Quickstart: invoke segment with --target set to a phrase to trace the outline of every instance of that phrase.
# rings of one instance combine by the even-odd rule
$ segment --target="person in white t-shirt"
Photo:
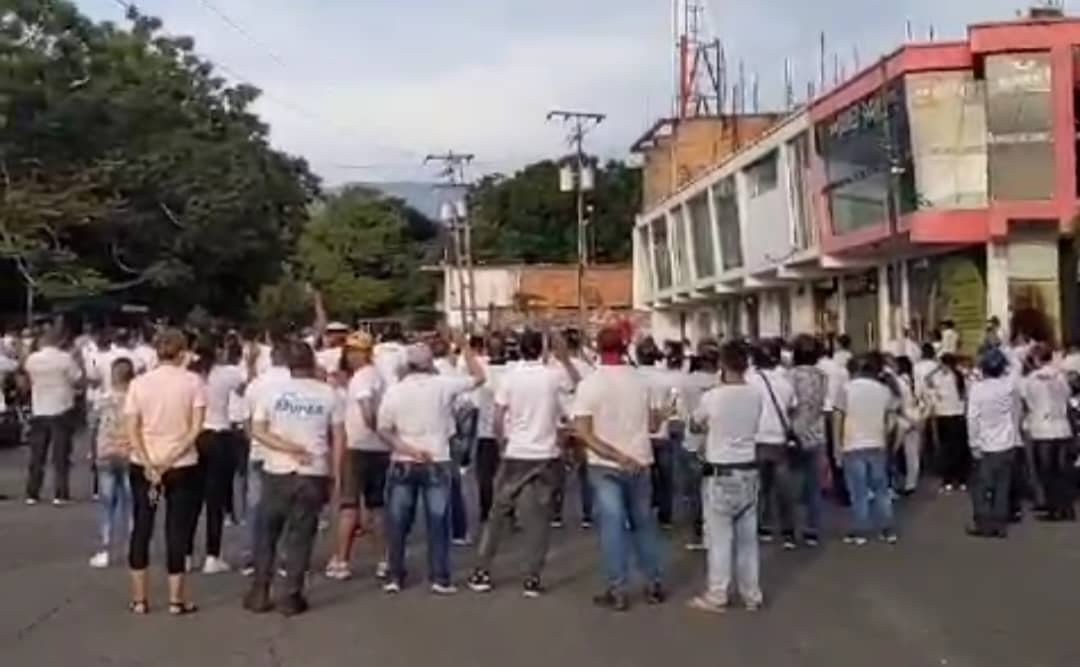
[[[580,377],[570,361],[564,342],[559,338],[554,355],[562,365],[561,371],[544,364],[544,336],[539,331],[525,331],[518,342],[523,361],[502,377],[496,390],[494,425],[497,440],[507,443],[497,477],[497,486],[492,518],[485,525],[480,542],[478,564],[468,584],[473,591],[486,592],[492,589],[490,570],[502,536],[510,526],[510,516],[522,492],[530,492],[532,513],[525,519],[528,530],[528,562],[524,591],[526,597],[538,597],[542,592],[541,576],[549,545],[554,494],[562,473],[562,465],[558,430],[562,407],[562,397],[570,393]]]
[[[587,448],[599,526],[602,562],[607,586],[605,591],[593,599],[596,605],[618,611],[628,610],[629,560],[631,550],[637,555],[636,562],[647,582],[646,599],[651,604],[661,604],[666,598],[662,580],[657,523],[651,509],[651,484],[650,467],[653,462],[653,453],[649,437],[674,411],[670,405],[667,410],[653,410],[648,385],[638,370],[625,364],[626,348],[621,332],[611,327],[600,330],[596,340],[601,364],[578,385],[573,412],[577,434]]]
[[[387,571],[384,516],[386,478],[390,462],[390,445],[377,433],[376,420],[379,403],[385,390],[382,378],[372,361],[373,340],[367,333],[354,333],[346,340],[343,354],[351,374],[346,390],[346,434],[345,449],[335,453],[336,478],[340,480],[338,492],[339,506],[337,540],[334,554],[326,568],[326,574],[330,579],[343,580],[351,577],[350,561],[359,517],[363,516],[363,530],[372,537],[374,551],[380,558],[376,570],[377,578],[385,578]]]
[[[1029,355],[1036,369],[1019,383],[1027,415],[1026,425],[1032,444],[1036,467],[1045,496],[1046,512],[1039,518],[1048,522],[1075,520],[1075,485],[1071,468],[1074,460],[1071,456],[1074,438],[1068,416],[1068,403],[1071,396],[1071,390],[1065,375],[1053,362],[1053,349],[1045,344],[1036,344]]]
[[[881,380],[884,369],[881,354],[869,353],[856,360],[857,369],[854,378],[846,384],[837,401],[836,441],[841,444],[845,478],[851,500],[852,526],[844,542],[856,545],[866,544],[869,535],[875,527],[883,540],[889,543],[897,542],[893,524],[892,499],[888,479],[888,438],[896,415],[900,408],[900,399]],[[873,509],[875,526],[871,522],[871,505]]]
[[[656,410],[680,405],[685,375],[682,370],[683,358],[681,345],[672,342],[667,345],[668,351],[677,350],[675,354],[663,355],[651,338],[647,338],[637,345],[636,356],[640,364],[639,370],[649,389],[651,406]],[[676,438],[681,440],[684,423],[673,418],[662,424],[651,434],[651,445],[653,449],[652,484],[652,502],[657,511],[658,521],[666,530],[671,528],[674,503],[674,466],[676,450],[680,445],[675,443]]]
[[[705,550],[701,497],[702,457],[706,442],[704,434],[688,428],[683,437],[682,447],[677,453],[681,474],[680,495],[690,514],[692,535],[684,547],[689,551]],[[683,382],[681,406],[685,422],[689,422],[704,395],[717,386],[719,379],[719,344],[714,340],[701,341],[697,355],[690,361],[690,370]]]
[[[703,472],[702,491],[708,551],[706,592],[690,601],[691,608],[709,612],[720,612],[728,608],[731,583],[733,579],[744,604],[749,609],[759,609],[763,600],[759,579],[759,561],[757,529],[757,508],[759,493],[759,475],[756,459],[756,436],[765,401],[758,390],[746,382],[745,375],[749,366],[744,344],[730,341],[722,347],[719,354],[723,377],[720,385],[708,391],[692,411],[691,430],[707,434],[703,455],[706,461]]]
[[[338,322],[327,323],[323,336],[324,347],[316,353],[317,362],[323,373],[328,377],[337,374],[341,366],[344,342],[349,333],[348,325]]]
[[[255,535],[257,527],[257,507],[261,497],[265,455],[265,448],[254,435],[253,423],[254,407],[276,393],[280,386],[292,378],[288,368],[288,346],[280,341],[271,348],[270,358],[271,366],[247,384],[244,390],[243,399],[247,416],[246,430],[250,441],[245,491],[247,507],[256,517],[248,522],[243,549],[244,561],[242,571],[245,576],[251,576],[254,572],[254,555]]]
[[[564,524],[564,511],[567,483],[572,475],[577,478],[579,495],[581,505],[580,526],[586,530],[592,529],[593,505],[593,494],[589,479],[586,449],[575,436],[570,421],[574,396],[572,392],[563,398],[564,421],[561,435],[564,442],[563,451],[566,464],[566,473],[561,477],[555,496],[552,520],[552,528],[562,528]],[[588,360],[582,347],[581,334],[578,329],[567,329],[563,333],[571,361],[580,378],[587,377],[594,369],[593,364]],[[566,375],[561,363],[553,362],[552,366]]]
[[[196,347],[197,360],[190,369],[199,374],[205,384],[206,400],[206,412],[202,430],[196,443],[202,487],[202,496],[191,525],[192,539],[189,545],[189,556],[193,554],[194,539],[199,517],[205,505],[206,557],[203,566],[203,574],[217,574],[230,571],[230,566],[222,557],[222,541],[225,518],[230,509],[235,463],[244,446],[233,429],[229,413],[229,406],[232,394],[243,390],[248,378],[253,375],[254,357],[247,358],[244,368],[229,363],[223,341],[213,336],[202,341]]]
[[[391,595],[400,591],[405,579],[405,548],[419,498],[423,496],[426,517],[431,589],[434,594],[451,594],[457,592],[451,581],[449,542],[450,533],[449,520],[452,468],[450,438],[454,431],[453,405],[460,396],[484,383],[484,372],[471,348],[458,335],[457,342],[464,353],[468,374],[441,375],[435,372],[432,351],[426,344],[415,344],[406,348],[404,378],[387,389],[379,408],[377,422],[379,433],[391,444],[391,463],[387,485],[387,508],[389,577],[382,589]]]
[[[971,497],[973,509],[973,525],[966,531],[974,537],[1005,537],[1010,517],[1010,489],[1015,461],[1014,451],[1021,445],[1020,426],[1022,409],[1020,392],[1015,381],[1008,374],[1009,360],[1002,350],[995,346],[985,351],[978,360],[982,378],[971,386],[966,415],[971,446],[976,465]],[[1067,419],[1064,424],[1066,432],[1069,428]]]
[[[39,500],[48,452],[52,449],[54,468],[54,505],[64,505],[70,501],[70,488],[69,484],[76,389],[83,377],[82,369],[72,354],[60,348],[62,333],[54,329],[43,334],[40,349],[28,356],[24,364],[31,383],[31,408],[32,414],[29,437],[30,458],[26,492],[26,504],[36,504]]]
[[[374,348],[374,364],[382,377],[384,384],[388,387],[393,385],[400,381],[405,369],[405,350],[404,337],[400,327],[395,324],[383,334],[382,339]]]
[[[764,340],[754,347],[752,353],[755,369],[746,376],[748,384],[758,390],[764,403],[757,432],[757,454],[761,467],[761,501],[759,530],[763,541],[771,541],[777,522],[786,549],[795,549],[794,519],[796,504],[797,472],[792,464],[794,446],[789,437],[797,404],[796,392],[786,370],[779,365],[780,351],[776,340]]]
[[[971,456],[965,419],[966,407],[966,390],[967,380],[964,373],[960,368],[958,358],[952,354],[943,354],[940,358],[940,364],[927,378],[926,384],[932,407],[933,421],[942,475],[942,492],[948,493],[956,489],[966,491],[971,465]]]
[[[334,389],[316,378],[318,370],[314,352],[307,344],[294,343],[289,346],[288,361],[291,379],[278,385],[254,405],[253,424],[254,434],[264,448],[264,467],[263,494],[258,507],[254,577],[252,586],[244,600],[244,608],[259,614],[271,610],[270,589],[274,574],[278,540],[285,534],[284,555],[286,573],[283,596],[276,606],[286,616],[304,613],[309,607],[303,592],[321,511],[331,495],[332,452],[345,448],[345,408]]]

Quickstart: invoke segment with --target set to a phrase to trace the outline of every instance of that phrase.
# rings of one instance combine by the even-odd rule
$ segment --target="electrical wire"
[[[209,0],[198,0],[207,10],[215,15],[223,22],[246,39],[251,43],[265,52],[268,57],[269,57],[281,67],[287,67],[285,60],[266,44],[257,38],[249,31],[225,13],[212,2]]]

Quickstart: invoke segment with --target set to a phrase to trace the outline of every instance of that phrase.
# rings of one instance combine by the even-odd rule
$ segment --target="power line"
[[[281,67],[287,67],[285,61],[268,45],[257,38],[249,31],[225,13],[209,0],[198,0],[206,9],[215,15],[222,21],[254,45],[262,50]]]

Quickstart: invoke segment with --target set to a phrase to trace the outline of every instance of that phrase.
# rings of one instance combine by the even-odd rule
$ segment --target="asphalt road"
[[[1024,523],[1005,541],[978,541],[962,534],[968,505],[962,496],[939,497],[927,491],[899,509],[901,544],[847,547],[833,539],[816,551],[783,552],[773,545],[765,548],[763,570],[767,608],[756,615],[735,610],[719,617],[692,612],[684,604],[703,580],[703,555],[685,553],[676,535],[668,546],[672,601],[658,608],[638,604],[627,614],[617,615],[593,608],[589,599],[599,585],[596,538],[570,522],[554,541],[547,578],[550,593],[537,601],[520,596],[518,542],[509,541],[494,573],[501,588],[483,597],[464,590],[454,598],[434,598],[418,585],[393,598],[383,597],[371,577],[340,583],[313,576],[310,594],[313,610],[303,617],[251,616],[239,608],[246,581],[238,574],[194,577],[194,591],[203,611],[191,617],[171,618],[162,609],[164,582],[160,555],[154,555],[156,614],[137,618],[126,612],[127,582],[122,565],[98,572],[86,566],[93,544],[95,506],[85,498],[85,466],[78,473],[84,500],[68,508],[25,507],[19,498],[0,503],[0,667],[79,665],[227,666],[434,665],[547,667],[704,665],[930,667],[1074,667],[1080,664],[1080,526]],[[21,493],[25,451],[0,451],[0,492]],[[459,584],[472,562],[472,549],[456,549],[454,556]],[[373,568],[373,556],[364,550],[356,565]],[[226,553],[237,544],[236,529],[229,529]],[[324,533],[318,563],[324,562],[328,536]],[[414,558],[423,559],[423,549],[413,548]]]

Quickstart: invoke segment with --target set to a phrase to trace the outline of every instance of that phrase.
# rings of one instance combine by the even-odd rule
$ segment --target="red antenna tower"
[[[726,100],[727,75],[724,51],[719,39],[708,36],[702,24],[707,19],[708,11],[705,0],[673,0],[673,19],[676,44],[677,101],[676,116],[680,118],[723,114]]]

